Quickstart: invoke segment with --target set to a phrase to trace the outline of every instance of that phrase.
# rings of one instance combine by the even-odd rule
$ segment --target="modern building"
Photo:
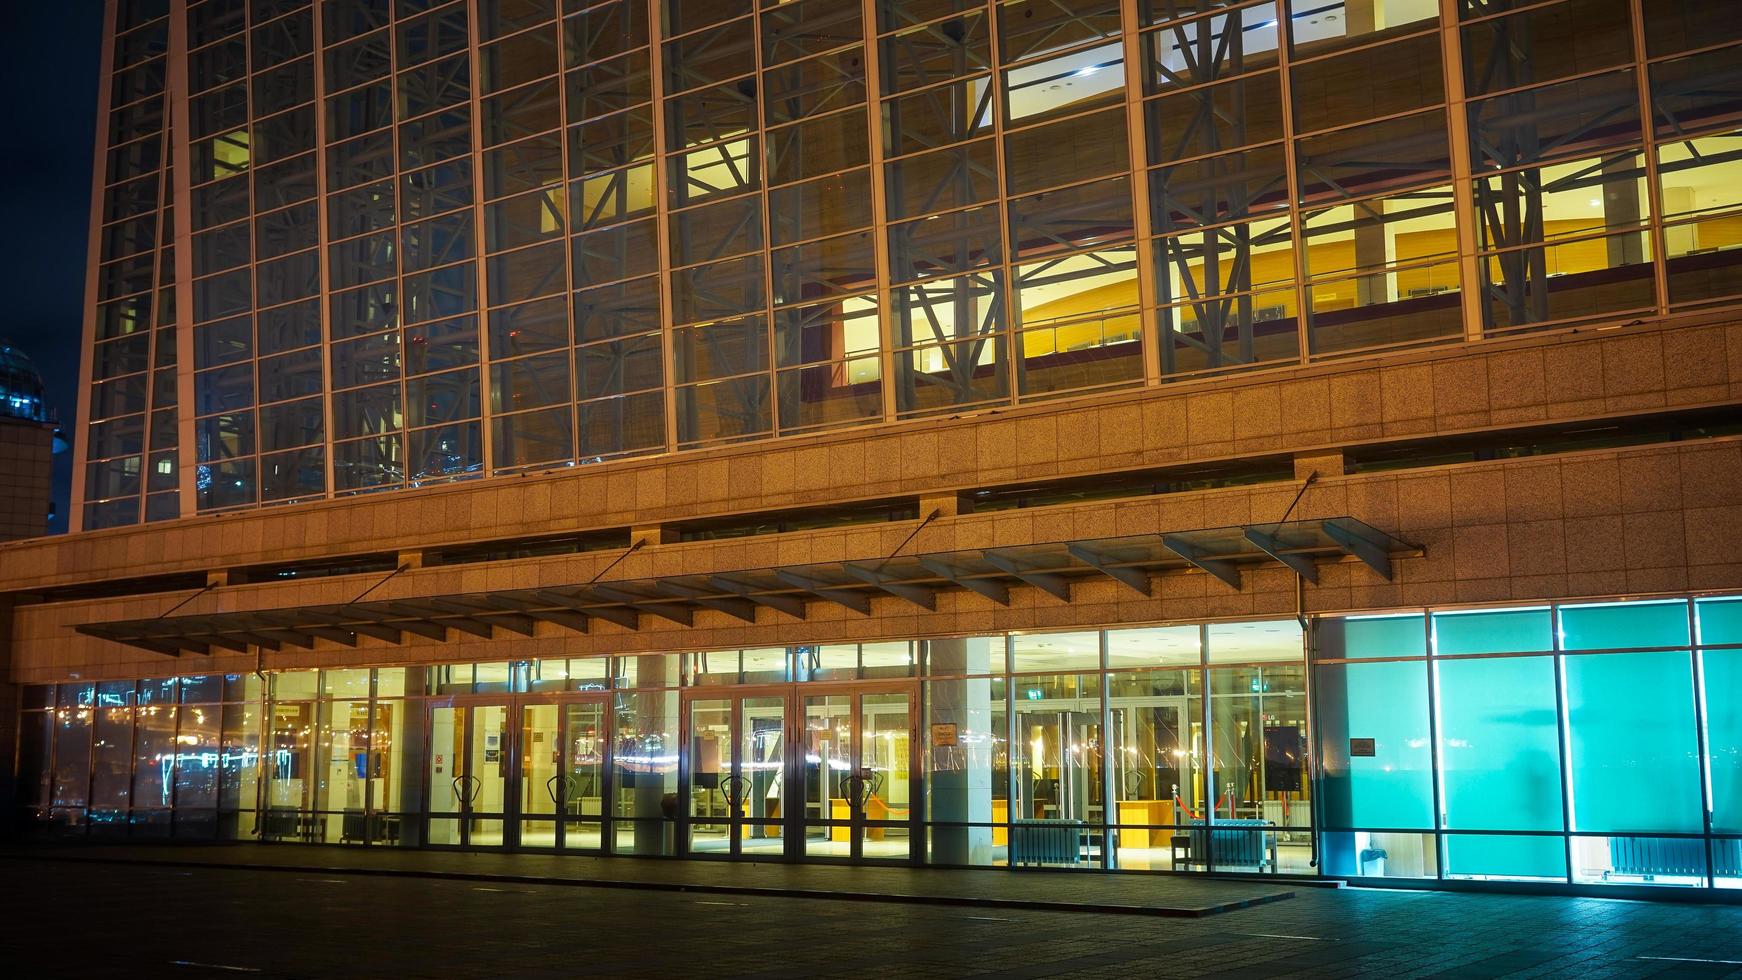
[[[63,837],[188,839],[1343,877],[1414,885],[1465,882],[1647,891],[1742,888],[1742,39],[1742,17],[1710,0],[109,0],[73,535],[0,547],[21,829]]]
[[[47,533],[52,511],[53,455],[67,449],[45,399],[43,379],[26,353],[8,341],[0,340],[0,541],[40,536]]]

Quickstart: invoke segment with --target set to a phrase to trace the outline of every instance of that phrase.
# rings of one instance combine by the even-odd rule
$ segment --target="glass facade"
[[[1557,604],[1500,609],[1454,609],[1321,620],[1313,667],[1315,724],[1322,778],[1324,872],[1371,877],[1541,881],[1601,884],[1742,887],[1742,837],[1737,836],[1734,800],[1739,771],[1734,664],[1742,599],[1712,598]]]
[[[545,469],[1435,343],[1451,343],[1594,319],[1628,319],[1740,300],[1737,36],[1695,0],[1347,0],[1003,0],[436,1],[177,1],[117,6],[81,516],[85,527]]]
[[[1710,597],[1316,617],[1308,635],[1291,619],[630,656],[76,683],[24,689],[19,779],[25,822],[51,835],[201,838],[934,864],[1733,888],[1742,887],[1742,726],[1736,673],[1742,662],[1742,597]]]
[[[756,855],[981,865],[1311,873],[1312,800],[1302,632],[1293,620],[537,661],[330,670],[32,687],[25,692],[21,778],[27,823],[56,836],[128,835],[394,845],[501,847],[686,856]]]

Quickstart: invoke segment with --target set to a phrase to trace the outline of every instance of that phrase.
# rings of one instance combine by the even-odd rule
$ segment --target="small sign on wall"
[[[1351,758],[1363,757],[1370,758],[1376,756],[1376,740],[1372,738],[1350,738],[1349,743],[1349,754]]]
[[[959,745],[958,726],[953,723],[939,723],[931,725],[931,738],[933,747],[953,747]]]

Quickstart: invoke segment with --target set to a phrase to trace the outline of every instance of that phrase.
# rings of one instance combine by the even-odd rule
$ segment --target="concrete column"
[[[637,854],[674,854],[675,817],[682,801],[676,799],[669,814],[663,809],[668,792],[676,794],[676,780],[663,778],[657,773],[639,772],[634,775],[633,808],[638,819],[634,826],[634,846]],[[677,718],[667,716],[676,696],[654,689],[635,699],[640,707],[635,720],[635,727],[643,733],[673,732],[672,742],[664,747],[664,752],[675,756],[679,753],[682,734]],[[637,657],[637,683],[639,687],[677,686],[678,677],[666,675],[672,670],[671,659],[660,654]],[[650,819],[664,814],[665,820]]]
[[[968,865],[991,863],[993,833],[990,827],[939,826],[949,822],[988,824],[993,820],[992,764],[994,720],[1004,709],[1002,702],[993,703],[990,677],[935,681],[929,685],[929,716],[921,734],[927,738],[930,766],[929,786],[932,856],[936,863]],[[929,641],[932,673],[984,673],[1004,666],[995,654],[998,641],[988,638],[958,638]],[[929,724],[955,724],[957,737],[955,746],[931,744]]]

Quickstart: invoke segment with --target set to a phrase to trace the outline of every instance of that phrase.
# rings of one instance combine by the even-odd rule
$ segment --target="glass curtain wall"
[[[556,467],[1425,344],[1742,302],[1742,149],[1733,120],[1742,101],[1742,39],[1698,0],[1218,0],[882,0],[869,6],[835,0],[512,0],[378,4],[203,0],[186,4],[186,49],[169,52],[168,24],[123,5],[113,64],[82,519],[87,526]],[[177,403],[171,190],[187,191],[192,249],[179,293],[194,340],[189,406]],[[192,420],[195,500],[178,500],[178,410]],[[189,92],[164,92],[167,60],[186,61]],[[170,133],[165,99],[187,103],[186,127]],[[167,146],[188,145],[190,167],[170,174]]]
[[[83,472],[83,527],[109,527],[179,517],[178,415],[173,185],[169,161],[174,133],[169,126],[169,20],[165,4],[118,4],[115,9],[113,53],[107,74],[106,155],[100,163],[94,325]]]
[[[1294,620],[928,640],[925,697],[930,744],[925,753],[929,860],[936,864],[1313,873],[1311,792],[1302,632]]]
[[[1324,619],[1316,626],[1314,679],[1326,872],[1381,877],[1553,881],[1587,884],[1742,887],[1742,838],[1737,837],[1738,727],[1734,645],[1742,644],[1742,599],[1677,600],[1571,604]]]
[[[926,861],[934,864],[1303,873],[1366,877],[1742,887],[1742,597],[1714,597],[1324,616],[1313,623],[1310,700],[1302,631],[1293,619],[563,660],[273,673],[267,693],[255,674],[73,683],[23,689],[17,786],[25,825],[60,835],[247,839],[413,845],[422,843],[428,707],[462,695],[499,705],[547,703],[559,691],[598,695],[566,704],[584,714],[563,757],[573,783],[567,848],[668,855],[677,852],[680,688],[919,678]]]
[[[23,703],[17,802],[23,807],[22,826],[43,833],[100,838],[246,839],[255,832],[256,790],[260,761],[262,682],[255,675],[212,675],[27,687]]]

